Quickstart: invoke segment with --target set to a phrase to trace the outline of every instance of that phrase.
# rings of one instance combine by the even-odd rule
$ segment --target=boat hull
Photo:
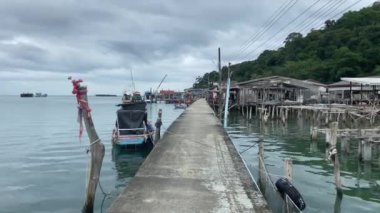
[[[143,136],[131,135],[122,136],[118,137],[117,135],[113,135],[112,139],[113,145],[124,148],[129,149],[152,149],[154,145],[153,142],[153,137],[152,135],[148,135],[148,137]]]

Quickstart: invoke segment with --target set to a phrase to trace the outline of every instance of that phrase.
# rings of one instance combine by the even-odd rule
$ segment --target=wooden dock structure
[[[149,155],[132,180],[108,210],[109,213],[130,212],[259,212],[270,212],[267,203],[260,192],[231,141],[212,110],[204,99],[200,99],[191,105],[170,127]]]

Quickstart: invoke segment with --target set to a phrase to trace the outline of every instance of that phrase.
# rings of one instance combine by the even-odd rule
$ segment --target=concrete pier
[[[239,155],[223,129],[219,120],[215,117],[213,112],[204,99],[201,99],[192,104],[170,127],[147,158],[133,179],[108,210],[109,213],[130,212],[247,212],[269,212],[267,204],[251,179]]]

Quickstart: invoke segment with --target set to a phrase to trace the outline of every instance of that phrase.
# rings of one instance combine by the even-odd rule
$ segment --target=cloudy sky
[[[23,92],[43,92],[52,95],[69,95],[72,87],[66,77],[83,78],[88,86],[90,94],[102,93],[121,94],[124,89],[131,89],[131,70],[135,81],[136,89],[142,92],[151,88],[155,89],[166,73],[168,75],[160,89],[182,90],[192,86],[197,76],[216,69],[217,59],[217,48],[221,47],[223,64],[255,59],[264,49],[274,49],[279,47],[290,32],[299,32],[306,33],[312,28],[320,28],[326,19],[339,18],[343,11],[356,10],[372,4],[373,0],[209,0],[34,0],[0,0],[0,95],[14,95]]]

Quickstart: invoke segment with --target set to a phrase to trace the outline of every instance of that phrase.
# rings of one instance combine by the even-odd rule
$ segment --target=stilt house
[[[300,104],[312,102],[320,102],[322,96],[326,91],[326,86],[323,84],[309,80],[299,80],[287,77],[277,76],[271,76],[247,81],[238,83],[240,89],[239,94],[239,105],[241,106],[256,105],[260,104],[267,105],[287,105]]]

